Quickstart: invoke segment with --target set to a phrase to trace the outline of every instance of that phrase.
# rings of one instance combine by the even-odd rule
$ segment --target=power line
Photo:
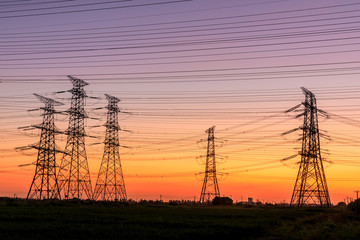
[[[121,3],[130,1],[132,0],[118,0],[116,1],[105,2],[97,3],[77,4],[67,5],[69,6],[55,6],[42,8],[28,9],[23,9],[4,11],[0,11],[0,14],[6,13],[25,12],[33,11],[48,10],[58,9],[65,8],[79,7],[86,6],[102,5],[106,5],[116,3]],[[21,4],[19,5],[21,6],[25,6],[27,5]],[[65,2],[63,1],[58,1],[61,2]]]
[[[270,69],[283,68],[311,67],[318,66],[326,66],[350,64],[359,64],[360,61],[348,61],[346,62],[336,62],[314,63],[284,65],[262,66],[250,67],[224,68],[199,69],[191,70],[179,70],[163,71],[129,72],[107,73],[90,73],[92,74],[85,73],[81,73],[77,75],[90,76],[103,76],[126,75],[145,75],[158,74],[187,73],[211,72],[231,71],[248,70]],[[26,75],[26,77],[57,77],[62,75],[56,74],[43,74],[39,75]],[[24,77],[24,75],[11,75],[13,76],[6,75],[1,76],[4,77]],[[330,70],[334,68],[329,69],[324,70]],[[303,69],[299,70],[303,72]]]
[[[153,54],[174,53],[179,53],[199,51],[219,50],[228,49],[244,48],[261,47],[266,47],[284,45],[298,44],[315,43],[334,41],[353,40],[359,39],[360,37],[341,37],[343,38],[321,39],[312,40],[294,41],[289,42],[269,43],[256,44],[246,45],[233,46],[221,47],[211,47],[191,49],[172,50],[150,51],[145,51],[128,53],[108,54],[79,55],[71,56],[42,57],[26,58],[0,59],[0,61],[27,61],[40,60],[59,59],[63,59],[82,58],[87,57],[85,58],[106,57],[114,56],[137,55]],[[125,48],[108,48],[102,50],[110,50],[123,49]],[[152,46],[155,47],[155,45]]]
[[[96,11],[100,11],[118,9],[123,9],[135,7],[139,7],[152,6],[169,4],[176,3],[187,2],[192,0],[175,0],[177,1],[160,2],[144,4],[140,4],[124,6],[117,6],[97,8],[91,9],[71,10],[64,11],[60,12],[52,12],[42,13],[26,14],[20,15],[4,16],[0,16],[1,19],[11,18],[28,17],[38,16],[53,15],[63,14],[78,13]],[[124,1],[131,1],[129,0],[121,0]]]
[[[111,29],[117,29],[121,28],[121,30],[108,32],[99,32],[81,33],[79,29],[73,30],[77,33],[72,33],[71,36],[86,36],[90,35],[94,39],[94,35],[119,33],[122,38],[126,37],[139,36],[180,33],[188,33],[218,30],[238,29],[240,26],[242,29],[246,28],[263,27],[284,25],[306,23],[312,23],[322,21],[327,21],[358,18],[360,16],[357,15],[353,16],[346,16],[329,18],[294,21],[290,21],[273,23],[268,22],[273,19],[254,20],[249,22],[265,21],[267,23],[251,25],[244,25],[229,27],[224,27],[224,25],[243,24],[245,21],[240,21],[220,23],[212,23],[199,25],[177,26],[162,28],[139,29],[129,30],[124,30],[123,27],[134,27],[132,26],[106,27],[98,28],[90,28],[85,30],[89,31]],[[299,29],[304,28],[322,27],[352,24],[358,23],[356,20],[351,22],[340,22],[319,24],[315,25],[290,27],[286,27],[270,29],[266,28],[266,29],[249,30],[232,32],[230,33],[242,33],[263,32],[270,31],[291,30],[295,28]],[[67,34],[59,34],[61,35],[51,34],[55,31],[50,31],[46,32],[38,32],[41,33],[51,33],[50,35],[28,36],[19,36],[23,39],[29,39],[36,40],[32,38],[57,37],[52,39],[45,39],[41,41],[49,41],[70,40],[75,39],[73,40],[87,39],[85,38],[71,38],[59,39],[58,37],[70,36]],[[198,36],[207,36],[213,34],[204,34],[198,35],[183,35],[183,37],[187,36],[191,37]],[[214,28],[208,28],[192,29],[190,28],[208,27],[221,26]],[[29,43],[25,40],[16,40],[14,42]],[[160,30],[173,30],[169,32],[155,32]],[[167,22],[165,23],[151,24],[156,26],[164,24],[170,24]],[[3,39],[14,38],[10,36],[4,36]],[[24,33],[19,33],[17,34],[13,33],[16,37],[19,34],[26,34]],[[31,46],[36,44],[27,44],[24,46]],[[35,34],[35,32],[30,32],[27,34]],[[179,31],[179,29],[190,29],[188,30],[183,30]],[[123,34],[125,33],[137,33],[135,34]],[[140,32],[151,32],[149,33],[138,33]],[[7,41],[3,41],[3,43],[8,43]],[[146,40],[146,38],[138,40]],[[9,43],[14,43],[11,40]],[[144,26],[150,25],[149,23]],[[356,10],[357,13],[360,10]],[[312,16],[318,16],[317,14]]]
[[[91,48],[56,50],[49,51],[29,52],[21,52],[5,53],[0,55],[1,56],[31,55],[62,53],[85,52],[116,50],[134,49],[145,48],[172,47],[187,46],[210,44],[229,43],[254,40],[255,41],[274,39],[279,39],[294,38],[298,36],[305,37],[314,35],[318,37],[322,35],[327,35],[342,34],[346,33],[359,32],[360,28],[356,27],[357,28],[344,28],[333,30],[334,29],[309,32],[295,32],[283,34],[275,34],[268,36],[252,36],[244,37],[222,38],[202,39],[201,41],[197,40],[190,41],[160,42],[153,43],[147,44],[134,44],[126,46],[96,47]],[[268,43],[260,46],[266,46],[270,43]],[[271,43],[271,45],[278,44],[280,43]],[[252,46],[251,44],[246,47]],[[316,39],[311,41],[317,41]]]
[[[241,7],[245,6],[256,5],[267,4],[275,2],[288,1],[286,0],[276,0],[274,1],[270,1],[261,3],[245,4],[241,4],[233,6],[220,7],[214,8],[205,8],[194,10],[181,11],[169,13],[160,13],[149,15],[136,16],[126,17],[117,18],[113,19],[101,20],[83,21],[73,22],[71,24],[67,23],[58,24],[44,25],[31,26],[31,28],[54,27],[55,26],[66,26],[70,25],[72,26],[76,24],[81,24],[105,22],[117,20],[132,19],[136,18],[137,19],[143,18],[164,16],[180,14],[188,13],[193,12],[202,12],[215,10],[224,9],[235,7]],[[4,30],[25,29],[21,28],[17,27],[19,28],[3,29]],[[27,30],[29,28],[27,27],[26,27]]]
[[[14,3],[14,1],[2,1],[0,6],[5,8],[9,8],[19,6],[23,7],[25,6],[32,5],[36,5],[49,4],[62,3],[71,1],[73,0],[58,0],[60,1],[43,2],[22,3],[18,4],[17,3],[13,4],[3,5],[5,3]],[[23,1],[29,1],[27,0],[20,0],[20,2]],[[18,1],[19,3],[19,0]]]
[[[204,60],[200,60],[174,61],[143,63],[137,63],[106,65],[96,65],[70,66],[66,66],[36,67],[39,68],[68,68],[91,67],[100,67],[123,66],[132,66],[151,65],[172,64],[187,63],[185,64],[200,62],[216,62],[221,61],[240,60],[261,59],[283,57],[294,57],[314,55],[329,54],[339,53],[356,52],[360,50],[356,49],[353,49],[351,50],[329,51],[305,53],[301,54],[297,53],[298,54],[273,55],[267,56],[245,57],[232,58]],[[200,54],[191,55],[185,56],[179,56],[153,57],[145,58],[127,59],[103,60],[100,62],[104,62],[141,61],[148,60],[165,59],[188,58],[216,56],[240,54],[257,53],[261,52],[264,53],[277,51],[281,52],[285,51],[289,51],[303,49],[315,49],[333,47],[340,47],[348,46],[359,45],[359,43],[351,43],[347,44],[336,44],[316,46],[301,47],[291,48],[286,48],[263,50],[248,51],[224,53]],[[60,62],[24,63],[5,63],[1,66],[32,66],[41,64],[42,65],[53,65],[87,63],[99,63],[99,60],[91,61],[74,61]],[[1,69],[19,69],[17,68],[12,68],[4,67]],[[26,67],[20,67],[23,69],[27,69]],[[28,67],[32,69],[34,67]]]

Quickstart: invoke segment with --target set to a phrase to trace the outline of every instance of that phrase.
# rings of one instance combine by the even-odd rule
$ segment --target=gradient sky
[[[219,139],[216,151],[220,156],[228,156],[218,164],[218,171],[225,173],[219,183],[221,195],[231,196],[236,202],[250,197],[264,201],[289,202],[297,174],[299,157],[283,162],[282,159],[297,153],[301,147],[299,131],[282,137],[283,132],[300,126],[303,119],[295,119],[296,113],[283,113],[304,100],[300,87],[304,86],[313,92],[317,98],[319,108],[329,113],[330,118],[319,117],[319,126],[332,140],[322,139],[323,157],[331,200],[336,203],[354,195],[353,191],[359,189],[360,88],[359,75],[360,2],[354,0],[334,1],[259,0],[227,1],[205,0],[181,1],[172,0],[94,1],[77,0],[69,1],[0,1],[0,82],[0,195],[26,197],[34,172],[34,166],[18,167],[36,161],[36,150],[20,151],[16,149],[39,141],[39,131],[23,131],[18,128],[42,122],[40,111],[28,111],[42,106],[33,93],[53,98],[64,103],[58,110],[66,110],[69,106],[70,93],[55,93],[72,88],[66,74],[78,77],[89,83],[85,88],[89,96],[101,98],[87,100],[86,110],[90,116],[100,120],[86,120],[86,132],[101,139],[87,139],[88,160],[94,186],[103,151],[102,143],[105,127],[93,127],[105,123],[105,110],[93,110],[106,105],[105,93],[121,98],[119,106],[132,115],[122,114],[119,120],[121,128],[133,131],[120,133],[121,144],[131,148],[121,149],[121,158],[128,198],[141,199],[188,199],[199,198],[202,182],[201,175],[195,174],[205,170],[201,160],[196,157],[207,153],[203,143],[198,141],[206,138],[205,129],[216,125],[215,136]],[[67,126],[68,116],[58,115],[56,125],[64,131]],[[66,137],[59,134],[57,144],[64,149]]]

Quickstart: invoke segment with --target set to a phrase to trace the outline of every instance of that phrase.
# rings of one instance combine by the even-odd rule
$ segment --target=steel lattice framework
[[[207,144],[207,150],[206,161],[205,174],[202,188],[200,198],[200,202],[203,203],[207,203],[211,201],[214,197],[220,196],[219,186],[218,185],[216,168],[215,149],[215,141],[214,132],[215,126],[214,126],[204,131],[209,134],[208,135]]]
[[[87,96],[83,88],[89,84],[82,80],[71,76],[68,77],[73,85],[73,88],[68,91],[72,94],[71,107],[66,111],[70,115],[69,120],[69,125],[65,133],[67,136],[67,141],[65,149],[65,153],[62,159],[58,176],[59,178],[61,189],[65,199],[92,199],[93,196],[90,176],[85,145],[85,137],[86,135],[84,125],[84,120],[87,116],[87,115],[84,109],[85,101],[84,101]]]
[[[105,142],[104,151],[102,160],[94,192],[94,200],[115,201],[126,201],[127,197],[120,158],[119,149],[119,136],[118,132],[120,129],[118,122],[118,114],[120,110],[117,105],[120,100],[118,98],[105,94],[109,104],[105,107],[108,109],[107,116]]]
[[[320,137],[318,125],[318,112],[323,112],[317,108],[316,99],[313,93],[305,88],[301,88],[305,96],[305,102],[302,103],[305,108],[304,112],[298,116],[304,116],[302,143],[301,160],[299,169],[292,196],[290,205],[299,207],[313,205],[318,205],[324,207],[330,207],[331,205],[324,169],[320,149]]]
[[[45,104],[45,107],[41,108],[44,111],[43,116],[43,120],[42,124],[33,125],[33,127],[41,129],[40,141],[36,144],[30,146],[38,150],[35,174],[28,193],[27,195],[27,199],[36,199],[40,200],[45,199],[61,199],[57,176],[56,161],[55,154],[59,151],[55,143],[55,134],[60,132],[55,126],[54,123],[54,115],[55,113],[54,106],[64,105],[61,103],[53,100],[36,94],[34,94],[39,100]]]

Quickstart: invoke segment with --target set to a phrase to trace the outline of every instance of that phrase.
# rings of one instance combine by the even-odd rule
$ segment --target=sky
[[[77,77],[90,84],[84,88],[90,97],[86,101],[86,110],[90,118],[86,120],[86,133],[99,138],[86,138],[89,167],[94,187],[102,156],[105,127],[101,126],[106,120],[106,109],[98,109],[107,105],[105,93],[121,98],[119,124],[124,131],[119,132],[121,145],[128,147],[119,149],[128,199],[181,199],[191,200],[199,198],[203,179],[204,163],[199,156],[206,154],[206,130],[215,125],[217,164],[220,194],[244,202],[248,197],[269,202],[290,202],[301,157],[282,160],[301,151],[301,130],[284,136],[280,133],[302,126],[302,118],[296,118],[297,112],[284,112],[305,100],[300,87],[305,87],[316,95],[318,108],[328,112],[327,117],[319,116],[319,129],[331,138],[321,138],[322,154],[331,201],[335,204],[355,196],[354,190],[359,190],[359,156],[360,98],[359,21],[360,2],[353,0],[340,1],[250,0],[239,1],[193,0],[134,0],[130,1],[36,0],[0,1],[0,129],[0,196],[26,197],[35,171],[36,150],[21,151],[16,148],[39,142],[39,130],[24,131],[22,127],[42,123],[41,111],[35,110],[43,105],[32,93],[40,94],[65,104],[55,108],[64,112],[70,105],[70,93],[65,92],[73,87],[66,75]],[[67,128],[68,116],[59,114],[56,118],[56,126],[63,131]],[[57,135],[57,145],[63,149],[66,142],[66,135]]]

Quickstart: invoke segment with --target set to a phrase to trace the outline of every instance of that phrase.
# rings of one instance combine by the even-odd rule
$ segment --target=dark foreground
[[[328,240],[335,239],[360,239],[360,218],[354,213],[341,209],[295,209],[284,207],[247,207],[231,206],[227,207],[213,206],[170,206],[165,204],[155,205],[146,205],[136,204],[130,205],[80,204],[59,202],[55,203],[47,203],[16,201],[1,201],[0,206],[0,239],[187,239],[211,239],[220,238],[220,240],[231,239],[260,239],[264,240],[283,239],[313,239],[319,240],[324,239]]]

